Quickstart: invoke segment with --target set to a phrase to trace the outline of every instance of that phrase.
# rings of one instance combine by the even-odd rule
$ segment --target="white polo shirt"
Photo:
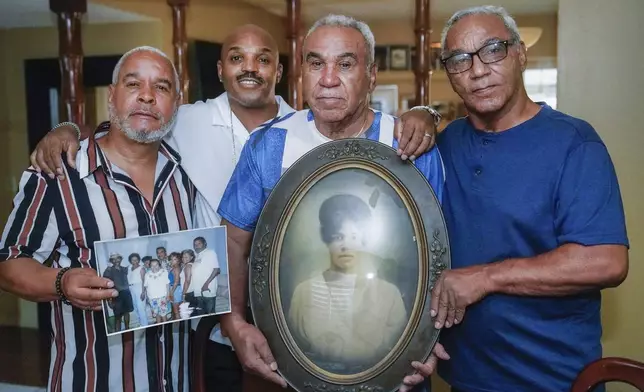
[[[166,141],[179,152],[182,158],[181,165],[198,190],[194,223],[196,228],[220,225],[221,218],[216,212],[221,198],[231,177],[244,145],[248,139],[249,133],[231,110],[226,92],[217,98],[186,105],[182,105],[179,109],[173,131],[166,137]],[[295,111],[278,95],[276,99],[279,106],[278,113],[279,117]]]
[[[242,149],[249,137],[249,133],[231,110],[226,92],[216,98],[180,106],[173,130],[164,140],[182,156],[181,166],[197,188],[195,216],[193,224],[195,228],[218,226],[222,219],[216,212],[223,194],[232,175]],[[283,116],[294,111],[281,97],[275,96],[279,106],[278,117]],[[231,346],[229,339],[222,337],[218,324],[211,334],[211,340]],[[197,327],[199,318],[192,322],[193,330]]]
[[[195,296],[212,297],[216,296],[218,284],[218,276],[209,283],[207,291],[202,292],[202,288],[212,274],[214,269],[220,268],[218,258],[214,250],[209,248],[207,248],[197,254],[195,262],[193,264],[191,285],[194,287]]]

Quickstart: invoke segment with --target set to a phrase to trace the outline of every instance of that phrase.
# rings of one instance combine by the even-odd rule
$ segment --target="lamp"
[[[521,39],[524,43],[527,49],[536,44],[542,35],[543,29],[539,27],[519,27],[519,32]]]

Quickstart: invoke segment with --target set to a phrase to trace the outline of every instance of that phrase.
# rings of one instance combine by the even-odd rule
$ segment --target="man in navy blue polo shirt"
[[[463,100],[469,115],[450,124],[437,140],[446,167],[446,185],[443,202],[450,237],[453,270],[445,272],[435,287],[432,300],[437,326],[449,328],[442,331],[441,342],[451,359],[438,363],[439,373],[457,392],[517,392],[568,391],[575,378],[586,364],[601,357],[600,289],[618,286],[625,279],[628,269],[628,245],[622,201],[614,168],[605,145],[592,127],[586,122],[529,100],[524,88],[522,74],[527,62],[525,45],[521,41],[515,21],[502,8],[489,6],[458,11],[448,22],[443,33],[442,58],[452,87]],[[413,363],[419,374],[405,378],[406,384],[413,384],[433,373],[438,360],[433,356],[427,363]]]

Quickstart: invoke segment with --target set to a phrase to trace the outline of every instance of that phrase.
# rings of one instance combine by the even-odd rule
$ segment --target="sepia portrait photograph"
[[[407,324],[414,304],[419,278],[419,252],[411,217],[405,204],[393,187],[377,174],[363,168],[344,168],[328,174],[312,186],[299,202],[286,226],[280,253],[278,290],[287,326],[294,341],[305,357],[322,370],[341,375],[350,375],[366,371],[384,359],[401,338]]]
[[[226,238],[226,227],[215,227],[134,238],[95,242],[95,248],[99,275],[113,281],[118,294],[114,299],[103,301],[103,312],[107,334],[111,335],[151,326],[193,318],[230,312],[230,303]]]

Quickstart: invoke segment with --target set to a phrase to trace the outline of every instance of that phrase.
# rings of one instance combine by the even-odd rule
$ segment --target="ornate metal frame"
[[[255,233],[251,250],[249,275],[251,308],[256,325],[264,334],[279,365],[280,373],[294,389],[300,392],[387,392],[399,389],[403,375],[413,371],[409,364],[413,360],[426,360],[438,339],[439,331],[434,328],[430,310],[430,300],[431,289],[443,270],[450,267],[450,253],[445,223],[439,202],[427,181],[414,165],[400,159],[392,148],[381,143],[364,139],[345,139],[327,143],[309,152],[292,165],[284,174],[269,197],[262,211]],[[394,349],[375,365],[366,371],[350,375],[335,374],[318,367],[301,352],[288,329],[280,300],[279,279],[279,266],[282,243],[289,221],[302,198],[319,180],[333,173],[346,168],[359,168],[372,172],[391,185],[406,206],[412,221],[418,246],[419,275],[414,303],[407,325]]]

